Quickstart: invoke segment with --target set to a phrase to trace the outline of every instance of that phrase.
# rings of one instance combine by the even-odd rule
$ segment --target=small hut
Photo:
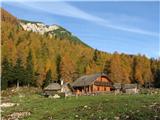
[[[125,93],[131,94],[136,93],[140,92],[139,91],[138,84],[123,84],[122,87],[122,91]]]
[[[53,96],[58,93],[61,92],[61,88],[60,84],[56,83],[51,83],[46,87],[44,89],[44,95],[49,96]]]
[[[113,88],[115,93],[120,93],[122,89],[122,84],[120,83],[114,83]]]

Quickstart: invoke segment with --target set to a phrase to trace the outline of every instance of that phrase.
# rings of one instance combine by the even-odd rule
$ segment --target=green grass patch
[[[132,95],[115,95],[111,94],[96,96],[81,96],[77,98],[76,97],[72,97],[65,99],[55,99],[47,98],[35,93],[31,94],[31,95],[23,93],[23,95],[15,95],[11,97],[11,101],[15,103],[19,103],[19,106],[16,106],[8,108],[2,109],[5,112],[2,112],[2,116],[6,116],[12,113],[12,112],[23,111],[27,111],[31,112],[31,115],[23,119],[28,120],[49,120],[47,119],[54,120],[87,120],[114,120],[120,118],[118,119],[125,120],[151,120],[160,119],[160,96],[158,95],[146,95],[142,94]]]

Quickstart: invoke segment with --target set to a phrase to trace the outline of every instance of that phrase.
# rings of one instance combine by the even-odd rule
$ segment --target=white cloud
[[[104,22],[104,20],[103,19],[93,15],[87,13],[67,3],[63,2],[49,2],[45,3],[44,1],[44,4],[35,2],[31,2],[33,3],[27,4],[27,5],[32,8],[35,9],[36,9],[47,12],[53,14],[64,16],[70,17],[77,18],[89,21],[96,22]]]

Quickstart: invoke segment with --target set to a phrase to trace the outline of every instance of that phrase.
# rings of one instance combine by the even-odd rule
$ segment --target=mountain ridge
[[[32,21],[25,20],[21,20],[19,19],[21,27],[25,30],[28,31],[30,31],[38,33],[42,35],[46,34],[50,36],[51,37],[61,36],[61,37],[65,36],[63,37],[70,37],[68,38],[72,40],[76,43],[79,43],[84,45],[88,47],[91,47],[82,41],[72,33],[66,29],[61,26],[56,24],[48,25],[47,25],[42,22]],[[61,39],[63,39],[62,37]]]

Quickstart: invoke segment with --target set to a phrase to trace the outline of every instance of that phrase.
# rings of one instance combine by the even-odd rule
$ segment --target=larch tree
[[[141,56],[135,56],[134,59],[134,63],[133,61],[134,65],[134,78],[135,82],[143,85],[144,84],[143,77],[142,78],[143,70],[142,72],[143,66],[142,65],[143,63],[141,61]]]
[[[63,80],[68,82],[69,81],[70,82],[74,80],[75,76],[75,74],[76,70],[74,66],[75,66],[73,62],[69,56],[68,55],[64,55],[62,59],[61,66],[61,76],[62,78],[60,79],[64,79]]]
[[[84,75],[86,72],[86,68],[88,63],[86,57],[83,55],[81,56],[80,57],[76,63],[76,71],[78,72],[78,76]]]
[[[122,79],[123,83],[130,83],[131,81],[131,68],[132,70],[131,65],[129,58],[130,57],[123,54],[121,54],[120,58],[121,56],[121,65],[122,73],[122,77],[123,81]]]
[[[121,84],[123,79],[122,76],[123,78],[122,73],[121,62],[120,55],[118,53],[114,53],[111,60],[109,71],[110,71],[109,76],[111,79],[112,80],[115,82],[120,82]]]
[[[150,84],[152,81],[153,83],[153,79],[151,69],[150,62],[144,55],[142,59],[143,59],[143,65],[142,63],[143,67],[143,74],[142,74],[145,86],[145,87],[150,87]],[[148,86],[148,85],[149,85],[149,86]]]

